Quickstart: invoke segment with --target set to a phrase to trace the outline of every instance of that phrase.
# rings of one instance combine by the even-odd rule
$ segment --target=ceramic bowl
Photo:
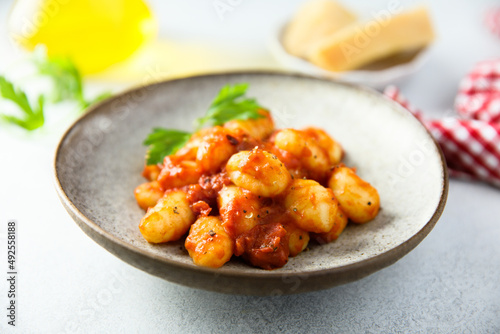
[[[423,126],[406,110],[373,90],[352,85],[306,77],[273,73],[229,73],[193,77],[162,82],[127,91],[97,105],[72,125],[60,140],[55,157],[56,186],[63,205],[82,230],[97,243],[124,261],[147,272],[175,283],[197,288],[229,293],[263,295],[296,293],[328,288],[362,278],[397,261],[415,247],[433,228],[444,208],[448,186],[447,173],[440,149]],[[141,144],[153,127],[162,127],[192,130],[193,119],[204,114],[212,99],[224,84],[246,82],[250,84],[248,95],[254,97],[272,112],[278,127],[304,127],[310,125],[322,127],[342,144],[346,153],[344,161],[348,166],[356,167],[358,174],[377,188],[381,198],[381,210],[376,219],[363,225],[349,224],[337,241],[323,245],[310,243],[308,250],[293,258],[282,268],[270,271],[252,267],[235,257],[219,270],[195,266],[183,246],[182,241],[160,245],[148,244],[140,234],[138,224],[144,213],[137,205],[133,193],[135,187],[145,181],[141,176],[146,148]]]

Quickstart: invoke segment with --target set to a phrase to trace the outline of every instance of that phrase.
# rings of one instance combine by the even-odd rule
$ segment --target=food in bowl
[[[400,4],[394,3],[389,3],[386,9],[371,13],[371,17],[363,20],[359,19],[356,14],[343,6],[338,2],[330,0],[313,0],[305,3],[287,25],[283,33],[282,40],[283,46],[289,54],[306,60],[323,69],[334,72],[341,72],[361,69],[378,68],[378,63],[385,64],[390,59],[389,63],[396,62],[401,58],[410,59],[417,53],[432,43],[434,39],[434,33],[428,8],[421,6],[403,11]]]
[[[307,248],[311,238],[320,244],[335,241],[349,222],[361,224],[370,221],[377,215],[380,207],[380,199],[376,189],[357,175],[355,169],[342,164],[343,151],[341,145],[323,130],[316,127],[276,129],[270,111],[245,96],[247,84],[224,86],[210,106],[206,115],[198,119],[198,130],[192,133],[177,130],[155,129],[145,142],[149,147],[143,174],[149,181],[135,188],[135,197],[140,207],[147,210],[139,225],[142,235],[148,242],[156,244],[179,240],[187,234],[184,244],[188,254],[196,265],[215,268],[221,267],[234,256],[240,257],[252,265],[265,269],[280,268],[286,264],[290,256],[296,256]]]

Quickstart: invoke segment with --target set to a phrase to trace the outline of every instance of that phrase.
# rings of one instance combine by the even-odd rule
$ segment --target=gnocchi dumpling
[[[194,161],[187,160],[177,161],[179,160],[172,157],[166,157],[164,160],[164,166],[160,173],[158,177],[158,181],[162,188],[165,190],[176,188],[192,184],[196,184],[203,173],[202,169],[199,164]]]
[[[343,166],[338,166],[333,169],[328,185],[341,205],[342,210],[353,223],[365,223],[373,219],[378,213],[380,206],[380,199],[377,190],[367,182],[363,180],[355,173],[353,169]]]
[[[236,237],[256,226],[259,223],[258,218],[261,204],[257,196],[245,189],[232,185],[223,188],[218,194],[217,201],[223,226],[229,233]]]
[[[283,192],[291,181],[291,175],[281,161],[274,155],[261,149],[254,149],[250,151],[242,151],[232,156],[227,163],[226,167],[229,177],[234,184],[242,188],[246,189],[259,196],[271,197],[276,196]]]
[[[264,117],[256,119],[240,120],[233,120],[225,123],[224,126],[226,128],[235,131],[241,131],[248,134],[253,138],[259,140],[263,140],[269,136],[274,130],[274,123],[270,113],[267,111],[262,109],[258,111]]]
[[[234,242],[230,235],[226,232],[219,217],[213,216],[200,216],[191,227],[189,234],[185,242],[185,247],[196,265],[215,268],[221,267],[225,263],[230,260],[233,253]]]
[[[302,252],[307,246],[309,242],[310,238],[309,233],[299,228],[295,224],[286,224],[285,227],[288,235],[289,253],[290,256],[295,256]]]
[[[134,194],[137,202],[142,209],[146,210],[151,207],[154,207],[157,203],[163,196],[164,192],[157,181],[150,182],[144,183],[135,188]]]
[[[156,181],[161,171],[161,168],[157,165],[146,165],[143,170],[142,175],[145,178],[150,181]]]
[[[172,191],[167,191],[154,207],[150,208],[142,219],[139,226],[140,231],[145,239],[151,243],[162,243],[180,239],[189,229],[191,225],[195,220],[195,216],[187,199],[187,194],[181,190],[176,190]]]
[[[290,216],[298,227],[308,232],[323,233],[330,231],[333,228],[338,208],[338,203],[331,190],[322,186],[317,182],[312,180],[296,179],[291,184],[287,191],[283,201],[284,205],[287,209]]]
[[[281,129],[274,136],[274,145],[278,148],[294,155],[300,162],[303,168],[307,170],[310,178],[323,180],[327,177],[331,165],[327,154],[315,141],[308,138],[304,132],[293,129]]]
[[[341,145],[330,136],[323,130],[315,127],[309,127],[302,130],[308,138],[312,139],[320,147],[326,152],[329,158],[331,165],[335,165],[341,162],[343,154],[343,150]]]
[[[322,244],[331,242],[337,239],[344,230],[347,225],[348,221],[347,215],[343,212],[341,208],[339,207],[335,216],[335,220],[334,225],[331,230],[325,233],[314,234],[314,238],[318,243]]]
[[[237,152],[237,146],[240,140],[227,129],[219,126],[215,127],[200,140],[196,155],[196,161],[203,171],[207,173],[214,173],[220,170],[221,168],[233,154]]]

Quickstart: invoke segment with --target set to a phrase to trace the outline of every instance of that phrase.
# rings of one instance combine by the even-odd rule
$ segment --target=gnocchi
[[[343,150],[340,144],[327,134],[324,130],[314,127],[307,127],[303,131],[309,139],[317,143],[319,147],[321,147],[327,154],[329,158],[331,164],[337,164],[341,161],[343,154]]]
[[[277,131],[273,139],[275,147],[291,154],[299,161],[306,173],[305,172],[306,177],[318,180],[323,180],[327,177],[331,165],[332,165],[326,152],[319,146],[317,142],[308,137],[305,132],[293,129],[285,129]]]
[[[145,239],[149,242],[154,243],[161,243],[178,240],[187,232],[191,225],[195,220],[195,216],[187,199],[186,193],[180,189],[174,191],[166,192],[154,207],[148,209],[146,214],[142,219],[139,226],[140,231]]]
[[[159,175],[157,180],[163,190],[167,190],[180,187],[191,184],[197,183],[198,179],[201,177],[202,173],[201,167],[195,161],[185,160],[180,161],[175,157],[166,157],[164,161],[163,167]]]
[[[329,231],[333,228],[338,208],[338,203],[331,190],[324,187],[315,181],[300,179],[294,181],[288,189],[283,201],[284,205],[289,213],[295,224],[302,229],[309,232],[321,233],[325,233]]]
[[[233,120],[225,123],[224,127],[233,131],[241,131],[249,135],[253,138],[257,140],[263,140],[267,138],[274,130],[274,123],[270,113],[265,110],[260,110],[259,112],[263,117],[258,119],[252,120]]]
[[[196,220],[196,221],[190,228],[189,234],[186,239],[185,246],[194,263],[201,266],[211,267],[216,268],[220,267],[229,260],[233,254],[233,240],[223,227],[220,218],[213,216],[202,216]]]
[[[357,175],[353,169],[343,166],[338,166],[334,168],[328,184],[340,204],[342,209],[350,220],[355,223],[365,223],[373,219],[378,213],[380,205],[380,199],[377,190],[367,182],[363,180]]]
[[[154,207],[157,203],[163,196],[164,192],[157,181],[151,181],[153,182],[148,182],[138,186],[134,192],[135,197],[138,204],[144,211],[151,207]]]
[[[206,173],[217,173],[221,168],[233,154],[237,152],[236,146],[239,141],[236,136],[232,135],[228,130],[221,127],[214,127],[212,131],[205,135],[200,141],[196,154],[196,161],[201,168]]]
[[[285,225],[288,236],[288,240],[289,252],[290,256],[295,256],[305,250],[309,243],[310,237],[308,232],[297,227],[294,223]]]
[[[313,234],[314,239],[319,243],[322,244],[331,242],[337,239],[343,231],[347,225],[348,221],[347,215],[343,212],[341,208],[338,208],[336,215],[335,214],[334,224],[331,230],[325,233]]]
[[[249,191],[233,185],[225,187],[219,192],[217,200],[219,211],[221,217],[222,223],[226,230],[234,236],[238,236],[251,229],[259,224],[259,218],[261,203],[256,195]]]
[[[201,129],[185,139],[177,151],[163,158],[162,164],[144,166],[143,176],[149,181],[136,187],[134,194],[138,204],[146,212],[139,225],[139,229],[146,241],[155,244],[178,240],[186,236],[184,246],[195,265],[216,268],[221,267],[234,256],[241,257],[251,264],[264,269],[274,269],[284,266],[290,259],[313,246],[336,241],[349,223],[365,223],[375,218],[380,208],[380,198],[376,189],[358,176],[354,170],[340,163],[344,153],[341,145],[322,129],[310,127],[300,130],[288,128],[276,131],[271,114],[266,110],[258,109],[259,119],[233,119],[213,127]]]
[[[268,197],[272,197],[278,195],[285,190],[291,180],[291,175],[281,161],[274,155],[262,149],[255,149],[251,151],[243,151],[236,154],[231,157],[226,165],[226,169],[229,177],[234,184],[240,187],[248,190],[257,195]]]

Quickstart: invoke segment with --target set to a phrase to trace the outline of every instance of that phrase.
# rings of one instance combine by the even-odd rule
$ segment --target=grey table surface
[[[19,228],[18,322],[15,329],[7,325],[4,315],[0,319],[0,332],[39,333],[124,333],[298,332],[311,333],[339,332],[344,333],[500,333],[500,190],[483,184],[451,180],[447,205],[441,219],[427,238],[415,249],[395,264],[359,281],[323,291],[290,296],[256,297],[225,295],[175,285],[144,273],[124,263],[93,242],[74,224],[61,205],[54,190],[51,168],[54,148],[65,127],[55,128],[35,136],[9,130],[0,132],[0,223],[4,227],[8,219],[17,219]],[[459,80],[477,61],[500,56],[500,39],[488,33],[482,22],[483,15],[491,5],[500,5],[497,1],[448,1],[429,3],[439,37],[424,68],[400,86],[409,99],[428,113],[437,117],[450,113]],[[161,21],[162,37],[191,41],[212,41],[253,52],[250,56],[264,58],[273,63],[264,43],[270,29],[293,12],[300,1],[231,1],[233,8],[222,21],[214,9],[216,1],[199,3],[193,0],[178,2],[150,1]],[[5,69],[11,59],[3,26],[0,41],[0,69]],[[368,13],[388,5],[385,1],[358,1],[351,6]],[[7,303],[5,279],[0,279],[0,307],[5,310]],[[0,16],[4,23],[11,1],[0,3]],[[5,255],[6,235],[1,226],[0,254]],[[411,6],[418,1],[403,1],[402,6]],[[6,260],[0,258],[0,268],[6,267]]]

